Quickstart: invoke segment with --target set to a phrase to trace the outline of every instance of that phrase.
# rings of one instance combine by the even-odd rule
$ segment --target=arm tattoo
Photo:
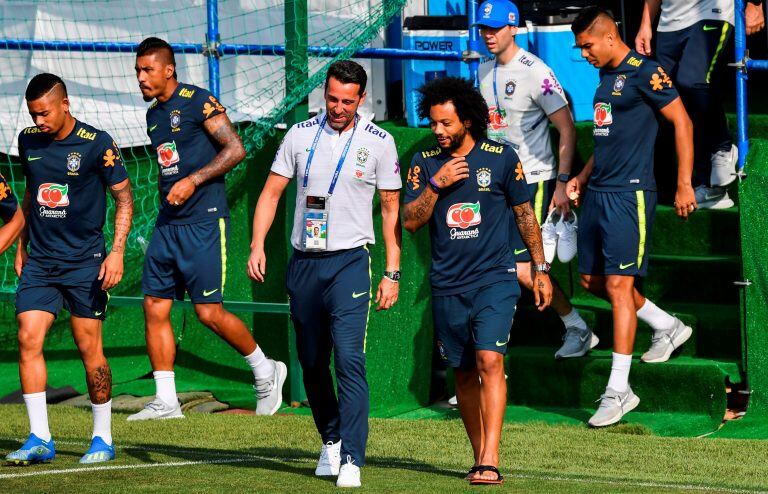
[[[221,176],[231,170],[245,158],[245,150],[241,140],[236,130],[226,115],[222,114],[208,120],[203,123],[206,133],[213,138],[221,148],[217,155],[206,166],[195,172],[188,176],[193,182],[197,186],[213,178]]]
[[[404,206],[404,218],[406,222],[415,222],[416,224],[414,230],[419,228],[426,224],[429,219],[432,215],[438,196],[430,187],[426,187],[419,197],[415,200],[409,203]]]
[[[105,364],[96,368],[91,371],[87,372],[86,377],[89,393],[92,403],[97,404],[103,404],[110,400],[112,388],[112,379],[111,370],[108,364],[106,362]]]
[[[123,253],[130,228],[134,211],[134,204],[132,190],[130,181],[126,179],[125,181],[110,187],[110,192],[115,201],[114,237],[111,252]]]
[[[399,202],[399,198],[400,192],[391,190],[379,190],[380,198],[380,202],[383,204],[388,204],[392,203]]]
[[[522,238],[531,255],[534,264],[543,264],[545,260],[543,250],[540,228],[536,220],[534,212],[529,201],[519,205],[513,206],[516,222]]]

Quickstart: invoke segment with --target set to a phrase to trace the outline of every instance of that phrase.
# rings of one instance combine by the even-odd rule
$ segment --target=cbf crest
[[[491,170],[488,168],[481,168],[477,171],[476,175],[478,186],[479,186],[478,191],[490,191],[491,177]]]
[[[505,94],[507,97],[511,97],[514,93],[516,88],[516,84],[514,80],[510,80],[506,82],[505,87]]]
[[[76,176],[79,169],[81,165],[81,154],[77,152],[73,152],[68,154],[66,161],[66,166],[68,170],[68,175]]]
[[[180,130],[181,118],[181,110],[173,110],[170,114],[170,121],[171,131],[176,132]]]
[[[356,157],[358,166],[359,165],[364,165],[367,161],[370,155],[370,151],[366,148],[362,147],[357,150],[357,155]]]

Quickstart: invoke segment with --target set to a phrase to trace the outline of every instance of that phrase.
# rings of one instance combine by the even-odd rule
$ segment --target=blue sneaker
[[[104,462],[114,460],[115,458],[115,451],[113,445],[109,445],[99,436],[95,436],[92,440],[90,447],[86,454],[78,461],[82,464],[87,464]]]
[[[52,461],[55,457],[55,450],[53,438],[46,442],[41,439],[34,434],[30,434],[29,438],[20,449],[10,453],[6,456],[6,463],[14,465],[26,466],[37,463],[46,463]]]

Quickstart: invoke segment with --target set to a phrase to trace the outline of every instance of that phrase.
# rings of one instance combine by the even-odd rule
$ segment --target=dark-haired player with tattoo
[[[506,382],[504,372],[504,358],[520,289],[517,281],[515,258],[510,247],[510,215],[513,211],[520,234],[531,255],[534,265],[533,291],[536,304],[541,311],[552,302],[552,285],[548,275],[549,265],[545,262],[540,231],[530,200],[522,165],[512,147],[486,139],[488,108],[481,94],[467,80],[447,77],[434,80],[421,88],[420,118],[428,118],[439,147],[415,154],[409,171],[404,210],[404,227],[412,233],[429,223],[432,258],[431,274],[433,315],[439,350],[444,360],[455,370],[458,406],[474,452],[474,464],[466,478],[473,484],[499,484],[504,480],[499,471],[499,444],[506,402]]]
[[[226,276],[226,245],[229,214],[225,191],[224,175],[245,158],[245,149],[224,108],[212,94],[202,88],[177,82],[174,54],[170,44],[158,38],[147,38],[138,46],[135,71],[145,101],[155,99],[147,113],[147,133],[157,153],[160,210],[152,237],[146,253],[142,283],[148,352],[156,385],[156,398],[127,420],[141,420],[183,417],[176,393],[174,367],[176,349],[170,314],[174,298],[183,299],[185,291],[189,294],[199,321],[223,339],[245,358],[254,375],[258,415],[273,415],[282,404],[282,389],[287,373],[285,364],[267,358],[244,323],[222,305]]]
[[[45,336],[63,306],[70,312],[72,333],[84,365],[94,424],[91,445],[80,463],[94,463],[112,460],[116,457],[111,434],[111,371],[103,352],[102,339],[102,323],[106,314],[109,290],[120,282],[123,272],[123,255],[133,213],[133,198],[128,175],[122,163],[118,146],[108,134],[75,119],[69,111],[70,104],[65,83],[57,75],[42,73],[32,78],[26,90],[27,107],[35,126],[24,129],[19,136],[19,155],[27,186],[21,207],[28,226],[21,234],[15,262],[16,273],[21,277],[16,296],[16,313],[19,326],[19,375],[31,429],[29,438],[20,449],[5,456],[8,463],[22,465],[52,461],[55,456],[55,447],[48,425],[46,403],[47,370],[42,350]],[[106,213],[106,188],[115,200],[114,236],[111,252],[106,255],[103,229]]]

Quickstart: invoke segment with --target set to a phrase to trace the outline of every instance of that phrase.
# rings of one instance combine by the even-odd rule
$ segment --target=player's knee
[[[589,275],[581,275],[580,280],[580,285],[585,289],[592,293],[600,291],[602,287],[597,286],[597,281]]]
[[[223,308],[221,304],[195,304],[195,310],[198,320],[205,326],[214,330],[218,327],[218,323],[221,319],[223,315]]]
[[[42,353],[44,338],[44,332],[23,326],[18,330],[18,340],[21,359],[28,357],[35,356]]]
[[[334,366],[337,376],[342,377],[352,376],[359,377],[365,377],[365,363],[363,353],[349,352],[341,355],[335,354]]]
[[[503,355],[499,353],[491,351],[479,351],[476,356],[476,362],[478,371],[482,377],[482,375],[496,375],[499,373],[503,373],[504,369],[503,370],[504,364]]]
[[[605,282],[605,289],[610,300],[628,299],[632,299],[633,295],[632,291],[633,285],[629,284],[621,277],[615,276],[617,277],[608,277]]]
[[[158,299],[151,297],[145,297],[143,303],[143,308],[146,320],[150,323],[161,321],[166,318],[166,309],[167,301],[163,299]]]

